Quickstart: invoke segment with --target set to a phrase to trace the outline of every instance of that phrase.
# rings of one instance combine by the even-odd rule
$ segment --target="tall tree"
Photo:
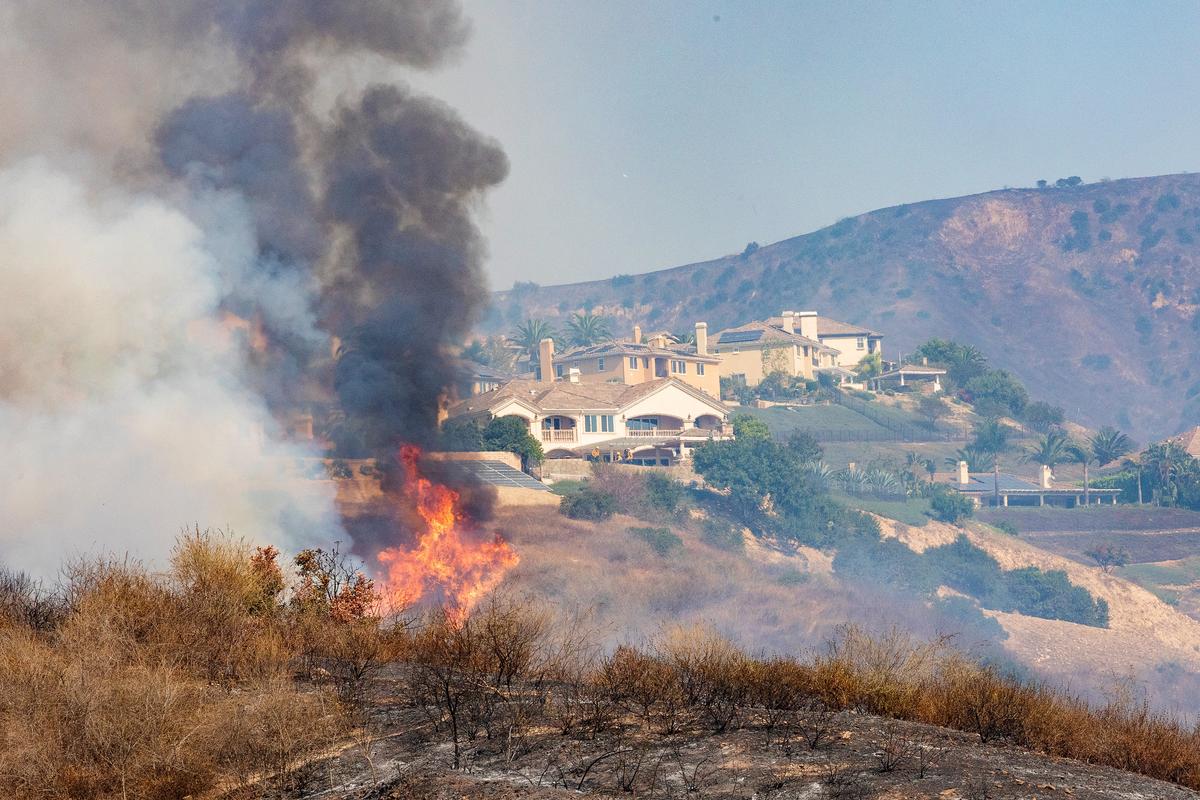
[[[1089,444],[1098,466],[1103,467],[1122,458],[1131,452],[1134,446],[1132,440],[1124,433],[1110,426],[1101,427],[1089,440]]]
[[[1070,448],[1072,460],[1082,465],[1084,476],[1083,476],[1085,499],[1085,505],[1090,505],[1090,489],[1089,466],[1096,461],[1095,453],[1092,447],[1091,440],[1083,443],[1072,442]]]
[[[1167,441],[1153,444],[1141,454],[1141,461],[1149,473],[1153,476],[1156,486],[1157,501],[1159,505],[1174,505],[1178,494],[1178,479],[1193,466],[1194,459],[1179,443]]]
[[[1065,434],[1056,430],[1041,436],[1034,445],[1026,447],[1021,457],[1021,461],[1027,463],[1035,463],[1053,468],[1057,465],[1074,459],[1073,448],[1078,446]]]
[[[996,460],[994,454],[980,449],[973,444],[957,449],[953,455],[945,459],[945,464],[953,470],[957,469],[957,465],[961,461],[967,462],[969,472],[977,473],[992,470]]]
[[[603,317],[587,313],[575,313],[568,322],[568,333],[569,343],[574,346],[587,346],[610,340],[612,336],[608,321]]]
[[[518,326],[509,338],[527,352],[532,360],[537,360],[540,342],[546,338],[556,338],[556,331],[546,320],[530,318]]]
[[[974,443],[975,448],[991,455],[993,461],[992,465],[994,481],[994,506],[998,507],[1000,503],[999,492],[999,457],[1011,449],[1011,440],[1012,429],[995,418],[990,418],[976,427]]]

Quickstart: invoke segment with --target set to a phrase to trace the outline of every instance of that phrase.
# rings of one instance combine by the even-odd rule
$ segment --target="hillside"
[[[565,519],[552,509],[504,509],[496,525],[516,546],[522,561],[506,581],[508,588],[548,599],[558,608],[589,609],[612,642],[637,641],[655,634],[666,624],[709,624],[750,648],[797,654],[821,647],[846,623],[877,629],[897,626],[925,639],[949,632],[961,648],[999,663],[1007,663],[1101,701],[1117,683],[1129,678],[1148,691],[1158,707],[1191,713],[1176,702],[1193,695],[1200,666],[1200,624],[1131,582],[1053,554],[982,524],[970,523],[966,532],[971,541],[1009,569],[1032,566],[1066,571],[1072,581],[1109,602],[1111,627],[1100,628],[1003,612],[983,612],[999,625],[985,626],[945,608],[834,574],[830,552],[747,538],[742,549],[727,550],[705,543],[694,522],[671,525],[683,543],[664,556],[626,532],[639,521],[618,515],[604,524]],[[878,517],[885,536],[895,536],[915,551],[953,542],[960,530],[934,520],[918,528]]]
[[[1011,189],[887,208],[846,219],[830,227],[740,254],[634,276],[636,265],[613,264],[613,279],[550,287],[521,285],[497,294],[485,326],[490,332],[507,331],[525,317],[541,317],[559,325],[573,312],[586,308],[614,318],[616,333],[641,322],[643,328],[681,330],[703,318],[712,330],[786,309],[811,309],[885,332],[885,357],[894,358],[934,335],[979,345],[996,366],[1012,370],[1038,396],[1064,406],[1069,417],[1091,425],[1117,424],[1144,440],[1165,436],[1200,421],[1200,316],[1200,175],[1184,174],[1103,182],[1069,188]]]

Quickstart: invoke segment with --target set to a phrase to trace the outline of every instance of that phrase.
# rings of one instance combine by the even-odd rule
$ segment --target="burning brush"
[[[507,571],[519,562],[519,557],[509,544],[498,535],[480,540],[473,522],[463,508],[459,492],[445,485],[433,482],[422,473],[418,462],[421,455],[420,447],[405,444],[400,450],[399,459],[403,475],[402,498],[416,510],[416,542],[412,548],[386,547],[376,555],[383,572],[380,582],[380,593],[390,607],[401,607],[427,601],[442,603],[455,617],[463,618],[480,599],[499,584]]]

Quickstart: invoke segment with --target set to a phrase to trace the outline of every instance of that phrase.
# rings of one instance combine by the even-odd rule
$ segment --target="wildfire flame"
[[[475,541],[464,535],[467,520],[459,505],[459,493],[444,485],[433,483],[421,474],[417,462],[421,452],[417,446],[405,445],[400,452],[400,461],[405,472],[404,491],[411,498],[424,525],[414,549],[395,547],[383,549],[377,557],[384,570],[381,591],[386,601],[396,606],[409,605],[427,597],[439,595],[450,612],[460,617],[466,615],[481,598],[498,585],[507,571],[519,562],[516,552],[497,534],[491,540]]]

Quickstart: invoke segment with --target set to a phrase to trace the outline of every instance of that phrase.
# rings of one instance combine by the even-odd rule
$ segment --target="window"
[[[626,426],[627,430],[652,430],[658,428],[659,424],[659,417],[641,417],[631,419],[627,421]]]
[[[859,350],[863,350],[865,346],[865,338],[859,337],[856,341],[856,348]]]
[[[564,364],[555,364],[555,373],[556,377],[561,378],[564,376]]]
[[[686,374],[686,362],[681,360],[671,360],[670,366],[671,372],[681,374]]]
[[[614,419],[613,415],[584,415],[585,428],[585,432],[589,433],[604,432],[614,432]]]
[[[601,371],[605,371],[606,367],[605,362],[605,358],[602,357],[597,359],[597,370],[603,372]]]
[[[636,356],[630,356],[628,359],[628,364],[630,369],[638,369],[638,360]]]
[[[705,375],[705,363],[698,363],[696,366],[698,375]]]
[[[740,348],[735,347],[732,352],[734,353],[732,354],[736,354],[740,353]]]

